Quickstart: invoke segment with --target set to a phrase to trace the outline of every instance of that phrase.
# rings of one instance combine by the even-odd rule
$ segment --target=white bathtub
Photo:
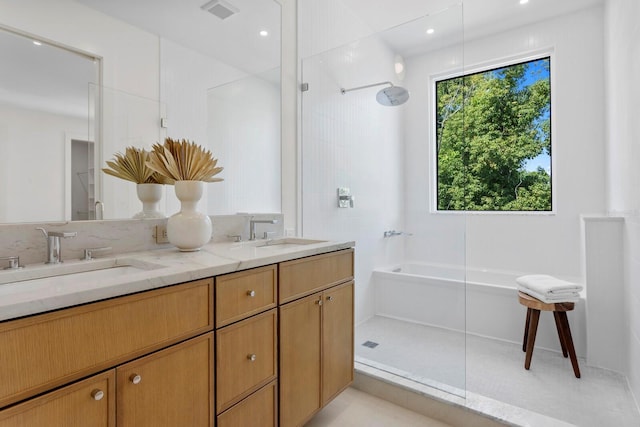
[[[526,308],[518,303],[515,279],[519,274],[513,272],[485,271],[417,263],[409,263],[384,269],[373,270],[372,281],[375,292],[375,311],[376,315],[459,331],[466,331],[471,334],[518,343],[522,342],[526,312]],[[585,301],[582,297],[573,311],[568,313],[574,343],[578,356],[584,357],[586,352]],[[536,346],[561,351],[552,313],[542,313],[536,339]]]

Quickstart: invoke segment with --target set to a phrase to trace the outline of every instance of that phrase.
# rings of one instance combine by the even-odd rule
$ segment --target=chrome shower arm
[[[348,92],[363,89],[374,87],[382,85],[389,85],[393,87],[393,83],[389,81],[385,81],[385,82],[376,83],[358,87],[347,89],[341,88],[341,93],[344,94]]]

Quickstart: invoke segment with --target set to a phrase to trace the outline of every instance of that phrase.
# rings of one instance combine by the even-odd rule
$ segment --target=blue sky
[[[550,79],[550,76],[547,63],[548,65],[549,58],[543,58],[541,59],[532,61],[527,64],[524,78],[521,84],[523,86],[530,85],[541,79]],[[535,171],[541,166],[550,176],[551,172],[551,159],[549,155],[544,153],[533,159],[529,160],[525,163],[525,169],[528,171]],[[542,120],[546,120],[549,115],[548,110]]]

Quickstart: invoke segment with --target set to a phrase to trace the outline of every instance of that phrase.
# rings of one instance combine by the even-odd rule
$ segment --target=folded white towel
[[[555,294],[570,292],[579,292],[583,289],[582,285],[558,279],[552,276],[539,274],[541,275],[527,275],[516,278],[516,282],[522,287],[533,290],[539,294],[547,295],[549,296]]]
[[[566,302],[578,302],[580,299],[580,294],[576,292],[566,292],[561,295],[557,295],[541,294],[531,289],[520,286],[518,286],[518,290],[539,300],[545,303],[551,304],[555,303]]]

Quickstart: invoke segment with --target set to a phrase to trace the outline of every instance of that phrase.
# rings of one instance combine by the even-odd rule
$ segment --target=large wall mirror
[[[211,1],[157,0],[28,0],[22,1],[0,0],[0,130],[0,223],[41,222],[132,218],[141,208],[135,184],[103,174],[100,170],[113,155],[129,146],[148,148],[167,137],[192,140],[210,149],[223,167],[223,183],[209,183],[200,208],[210,214],[233,214],[239,212],[280,212],[280,50],[281,6],[276,0],[215,0]],[[160,208],[168,217],[180,208],[172,187],[166,186]]]

